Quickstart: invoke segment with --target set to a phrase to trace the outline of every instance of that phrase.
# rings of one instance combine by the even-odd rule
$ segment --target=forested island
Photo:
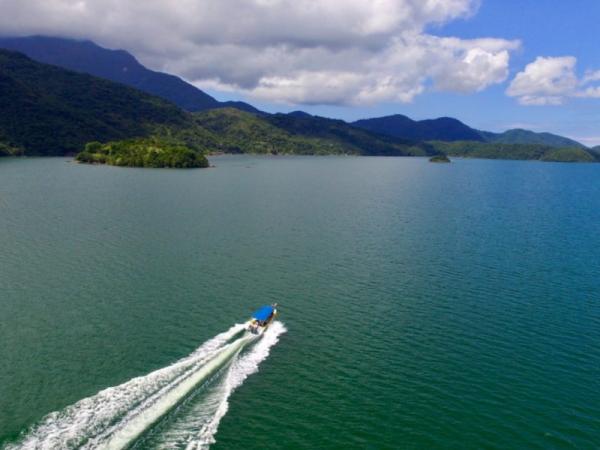
[[[201,153],[191,149],[183,144],[156,137],[151,137],[112,142],[104,144],[97,142],[88,143],[83,151],[75,157],[78,162],[94,164],[105,164],[117,166],[160,168],[205,168],[210,166],[206,157]]]

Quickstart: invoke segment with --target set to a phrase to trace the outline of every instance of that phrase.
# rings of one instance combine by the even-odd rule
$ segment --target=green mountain
[[[394,115],[356,121],[352,125],[378,133],[408,139],[420,141],[443,141],[447,142],[464,141],[485,142],[503,144],[537,144],[560,148],[570,147],[587,148],[580,143],[568,138],[549,133],[539,133],[522,129],[514,129],[501,133],[496,133],[474,129],[456,119],[446,117],[428,120],[416,121],[402,115]]]
[[[427,144],[380,134],[358,128],[341,120],[332,119],[304,114],[294,113],[296,114],[277,114],[266,116],[264,120],[276,127],[285,130],[293,136],[303,136],[328,142],[333,146],[342,146],[347,152],[364,155],[372,155],[391,156],[395,155],[420,156],[433,155],[436,151]]]
[[[79,152],[88,141],[110,141],[148,135],[158,125],[180,128],[187,126],[191,121],[190,116],[171,103],[120,84],[36,62],[21,54],[0,49],[0,140],[6,148],[21,149],[28,155],[60,155]]]
[[[433,154],[434,150],[429,145],[410,142],[377,135],[357,129],[342,121],[313,117],[297,117],[281,114],[261,117],[234,109],[219,109],[194,114],[194,119],[198,127],[193,130],[185,130],[176,134],[178,138],[190,145],[196,145],[200,142],[211,142],[211,150],[232,153],[325,154],[388,155],[404,156]],[[198,132],[212,134],[196,136]]]
[[[233,109],[218,109],[194,114],[194,119],[198,127],[195,132],[199,130],[210,133],[210,137],[201,136],[199,141],[211,142],[213,151],[228,153],[285,154],[316,154],[327,153],[327,149],[319,145],[319,143],[309,138],[292,136],[284,130],[278,128],[267,122],[262,118],[248,113]],[[181,134],[178,136],[186,142],[194,143]],[[344,153],[341,150],[333,153]],[[188,129],[185,134],[190,134]]]
[[[570,147],[585,148],[585,146],[578,142],[568,138],[546,132],[538,133],[523,129],[512,129],[502,133],[480,132],[486,142],[509,144],[536,144],[545,145],[553,147]]]
[[[138,62],[134,56],[122,50],[111,50],[103,48],[90,41],[82,41],[52,37],[33,36],[29,37],[0,37],[0,47],[24,53],[34,60],[121,83],[172,102],[187,111],[203,111],[218,108],[230,107],[264,116],[268,115],[244,102],[220,102],[192,85],[175,76],[150,70]],[[497,144],[535,144],[561,148],[571,147],[586,148],[581,144],[571,139],[549,133],[538,133],[521,129],[515,129],[500,133],[476,130],[454,118],[444,117],[436,119],[416,121],[399,114],[389,116],[360,120],[351,124],[356,127],[380,135],[385,135],[407,141],[445,141],[449,142],[464,141],[485,142]],[[331,129],[331,122],[324,122],[329,119],[317,118],[301,111],[297,111],[287,115],[297,119],[313,120],[316,127],[322,126]],[[356,137],[360,142],[360,137],[355,136],[348,139],[341,139],[344,144],[353,143]],[[290,126],[279,116],[276,121],[286,127]],[[0,148],[0,154],[8,153],[7,146]],[[388,154],[382,146],[376,153]],[[363,151],[353,147],[350,151],[357,152]],[[335,136],[335,140],[340,140],[340,136]],[[11,147],[11,152],[19,151]]]
[[[124,84],[175,103],[181,108],[190,111],[201,111],[214,108],[231,107],[255,113],[262,113],[257,109],[245,102],[220,102],[194,86],[173,75],[150,70],[142,65],[134,56],[123,50],[111,50],[103,48],[90,41],[83,41],[53,37],[37,36],[28,37],[0,37],[0,48],[20,52],[25,54],[35,61],[58,66],[66,69],[88,74]]]
[[[462,141],[466,140],[475,141],[483,141],[484,139],[478,131],[473,129],[456,119],[447,117],[429,120],[415,121],[404,115],[396,114],[396,115],[360,120],[352,123],[354,126],[378,133],[406,139],[421,141],[435,140],[444,141]]]
[[[572,147],[562,148],[539,144],[515,144],[493,143],[466,141],[449,142],[433,141],[430,144],[438,151],[447,155],[454,156],[472,158],[495,159],[530,160],[535,160],[553,162],[591,162],[600,161],[590,150],[578,147]]]
[[[193,151],[311,154],[418,155],[432,154],[434,150],[430,146],[378,135],[352,127],[344,122],[316,117],[300,118],[283,115],[262,117],[235,109],[226,108],[191,114],[180,109],[176,105],[118,83],[36,62],[21,54],[0,49],[0,141],[0,154],[55,155],[73,154],[82,151],[86,143],[94,141],[109,143],[112,150],[127,151],[137,162],[143,142],[130,139],[151,137],[167,141],[176,147],[180,143]],[[122,147],[119,141],[127,141]]]

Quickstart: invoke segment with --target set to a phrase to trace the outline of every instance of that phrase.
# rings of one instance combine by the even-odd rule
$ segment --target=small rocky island
[[[94,142],[86,144],[85,149],[76,156],[77,162],[92,164],[106,164],[116,166],[158,168],[204,168],[209,167],[209,163],[204,154],[192,149],[181,143],[156,137],[151,137],[104,143]]]
[[[441,155],[436,155],[429,159],[430,162],[435,163],[449,163],[451,162],[449,158],[444,154],[439,154]]]

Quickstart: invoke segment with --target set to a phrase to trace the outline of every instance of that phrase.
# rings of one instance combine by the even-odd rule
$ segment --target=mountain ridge
[[[20,53],[0,49],[0,110],[0,138],[4,147],[15,149],[9,154],[20,153],[31,155],[61,155],[78,152],[87,141],[105,141],[144,136],[157,126],[185,127],[191,121],[186,113],[170,102],[119,83],[37,62]]]
[[[0,139],[0,155],[63,155],[78,153],[90,141],[113,142],[152,137],[166,139],[174,145],[182,143],[197,152],[283,153],[288,154],[349,154],[379,156],[424,156],[442,153],[455,156],[506,159],[529,159],[549,161],[600,161],[600,153],[583,148],[568,148],[537,144],[508,144],[480,141],[418,141],[381,134],[355,126],[344,121],[297,112],[259,115],[229,108],[216,108],[201,112],[191,113],[164,99],[113,81],[35,61],[20,53],[0,49]],[[423,121],[422,131],[441,123],[451,132],[471,130],[452,117]],[[399,114],[396,118],[406,123],[415,122]]]
[[[36,61],[51,64],[124,84],[170,101],[185,110],[193,112],[231,107],[258,115],[269,115],[247,103],[239,101],[229,101],[221,102],[176,76],[147,69],[132,55],[124,50],[112,50],[101,47],[89,40],[76,40],[57,37],[35,36],[26,37],[0,37],[0,47],[24,53]],[[417,121],[401,114],[364,119],[349,123],[353,126],[379,134],[414,141],[445,141],[449,142],[466,141],[506,144],[531,144],[548,145],[554,147],[568,147],[587,148],[580,143],[568,138],[550,133],[537,133],[529,130],[517,129],[508,130],[502,133],[496,133],[474,129],[457,119],[449,117],[442,117]],[[288,114],[299,118],[311,115],[302,111],[295,111]]]
[[[536,132],[520,128],[516,128],[507,130],[501,133],[497,133],[481,131],[482,135],[487,142],[509,144],[536,144],[549,145],[555,147],[570,147],[587,148],[584,145],[572,139],[551,133],[547,132]]]
[[[572,139],[546,132],[535,132],[523,129],[511,129],[501,133],[497,133],[474,129],[455,118],[445,117],[417,121],[400,114],[391,115],[354,121],[352,125],[380,133],[402,138],[429,141],[444,141],[448,142],[467,141],[506,144],[533,144],[546,145],[559,148],[565,147],[588,148],[582,144]]]
[[[0,128],[0,156],[21,155],[59,156],[81,152],[87,144],[94,141],[111,144],[107,148],[133,149],[132,155],[139,160],[143,155],[138,151],[144,142],[164,142],[177,151],[181,143],[194,152],[317,154],[391,155],[398,156],[426,155],[435,151],[427,144],[409,142],[384,136],[379,136],[353,127],[345,122],[313,117],[306,121],[292,118],[264,117],[234,108],[220,108],[194,113],[184,111],[173,103],[119,83],[35,61],[20,53],[0,49]]]
[[[386,134],[401,138],[419,140],[425,141],[429,140],[458,141],[465,140],[480,141],[484,140],[480,133],[454,118],[446,117],[416,121],[402,114],[395,114],[393,115],[359,120],[351,123],[352,125],[382,134]]]
[[[204,130],[208,130],[214,136],[218,146],[215,150],[232,153],[303,154],[307,155],[322,154],[351,154],[369,156],[422,156],[434,154],[435,150],[428,144],[411,142],[373,134],[353,127],[345,122],[331,119],[315,117],[305,121],[283,114],[270,115],[263,117],[230,108],[221,108],[194,114],[195,121]],[[195,137],[190,136],[192,143]],[[183,136],[184,143],[187,137]]]
[[[57,66],[78,72],[85,73],[129,86],[170,101],[185,110],[193,112],[224,107],[233,107],[253,113],[262,113],[257,109],[245,102],[233,101],[221,102],[177,76],[161,72],[151,70],[142,65],[133,55],[124,50],[113,50],[104,48],[89,40],[76,40],[56,37],[36,36],[26,37],[0,37],[0,48],[19,52],[24,54],[36,61]]]

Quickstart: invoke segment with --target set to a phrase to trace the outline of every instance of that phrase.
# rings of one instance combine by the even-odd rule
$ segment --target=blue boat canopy
[[[274,310],[274,307],[270,305],[265,305],[259,309],[253,314],[253,318],[260,321],[264,321],[268,319],[272,314]]]

